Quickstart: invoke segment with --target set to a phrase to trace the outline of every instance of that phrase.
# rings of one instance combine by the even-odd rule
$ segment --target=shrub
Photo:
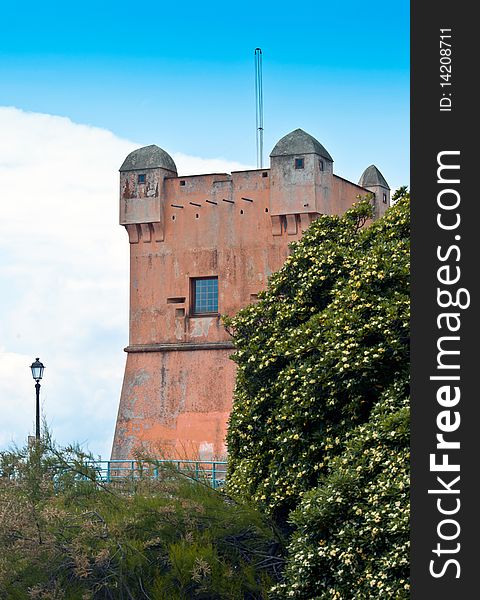
[[[283,527],[293,532],[285,583],[275,589],[280,596],[304,598],[344,598],[401,597],[405,593],[408,537],[406,526],[408,515],[408,426],[409,318],[409,198],[404,187],[396,196],[397,203],[380,220],[362,228],[371,213],[368,200],[361,201],[342,217],[322,216],[313,223],[300,242],[292,244],[292,252],[282,269],[271,277],[267,291],[259,295],[259,302],[225,321],[234,337],[238,370],[235,395],[228,436],[229,456],[229,492],[238,498],[254,501]],[[396,590],[390,597],[381,590]]]
[[[188,479],[169,469],[157,480],[147,477],[134,482],[105,485],[95,479],[95,473],[86,464],[86,456],[74,448],[60,450],[41,444],[28,449],[0,454],[0,597],[10,600],[37,599],[142,599],[257,599],[266,598],[267,591],[277,579],[283,562],[278,556],[279,543],[270,526],[255,509],[235,502],[207,485]]]
[[[283,584],[276,587],[277,597],[309,600],[316,598],[368,600],[372,598],[409,598],[409,431],[408,387],[405,382],[394,384],[385,392],[373,410],[368,422],[355,428],[349,435],[344,452],[332,460],[329,475],[321,479],[317,487],[306,493],[291,517],[296,527],[289,547],[289,559]]]

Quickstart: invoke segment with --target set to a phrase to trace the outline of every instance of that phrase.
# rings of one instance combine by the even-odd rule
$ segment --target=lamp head
[[[45,366],[40,362],[38,357],[37,357],[30,367],[32,372],[32,378],[38,382],[42,379]]]

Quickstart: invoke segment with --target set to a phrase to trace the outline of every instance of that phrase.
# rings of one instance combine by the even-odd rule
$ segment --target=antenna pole
[[[264,129],[263,122],[263,86],[262,63],[262,52],[261,48],[255,48],[255,87],[256,109],[256,141],[257,163],[257,168],[263,168],[263,133]]]

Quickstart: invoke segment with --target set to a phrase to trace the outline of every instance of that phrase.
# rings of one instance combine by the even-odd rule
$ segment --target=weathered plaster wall
[[[374,194],[374,211],[376,219],[381,218],[383,216],[390,205],[390,189],[383,186],[378,185],[367,188]]]
[[[335,201],[333,205],[329,207],[331,212],[327,214],[336,214],[340,215],[345,213],[352,205],[353,202],[357,201],[358,196],[364,197],[371,193],[367,190],[349,181],[335,175],[333,176],[333,186]]]
[[[231,407],[231,401],[235,376],[235,364],[228,358],[232,351],[228,349],[214,349],[153,352],[129,352],[121,398],[121,408],[117,424],[116,437],[112,458],[124,458],[132,455],[135,449],[140,447],[158,457],[188,457],[209,460],[226,456],[225,442],[226,425]]]

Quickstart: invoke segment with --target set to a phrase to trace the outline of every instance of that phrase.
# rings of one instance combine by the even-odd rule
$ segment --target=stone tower
[[[289,252],[289,243],[299,239],[313,220],[321,214],[343,214],[359,197],[388,185],[384,179],[365,177],[371,167],[362,176],[370,187],[355,184],[333,174],[333,158],[315,138],[298,128],[280,140],[271,153],[271,168],[179,177],[173,159],[158,146],[147,146],[131,153],[120,168],[120,224],[127,229],[130,247],[130,327],[126,366],[112,452],[113,459],[130,459],[138,446],[158,457],[220,459],[226,456],[225,434],[233,396],[235,365],[230,359],[233,348],[229,334],[222,325],[221,314],[233,315],[241,308],[256,300],[258,292],[265,289],[268,276],[282,266]]]

